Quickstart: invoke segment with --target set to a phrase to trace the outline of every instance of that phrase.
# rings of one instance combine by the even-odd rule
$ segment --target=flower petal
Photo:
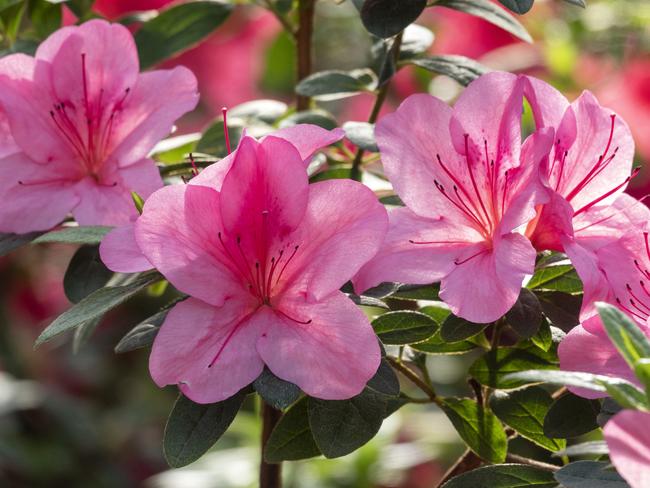
[[[144,271],[152,269],[152,265],[142,253],[135,239],[135,229],[132,223],[116,228],[109,232],[101,241],[99,250],[102,262],[112,271],[124,273],[131,273]]]
[[[454,263],[469,245],[483,240],[482,236],[472,228],[455,225],[446,218],[432,219],[419,216],[407,208],[397,208],[389,212],[389,231],[379,253],[359,271],[353,280],[355,290],[359,293],[387,281],[414,284],[426,284],[438,282],[456,267]]]
[[[318,301],[337,290],[344,284],[371,258],[378,252],[388,228],[388,220],[385,208],[379,202],[373,192],[362,184],[349,180],[329,180],[310,185],[309,202],[303,220],[297,230],[287,239],[300,245],[300,249],[291,263],[291,268],[285,271],[286,281],[290,287],[305,291],[310,300]]]
[[[118,169],[122,184],[129,192],[135,192],[141,197],[146,200],[153,192],[163,187],[163,182],[159,171],[154,161],[148,158],[143,159],[126,167]]]
[[[296,147],[303,161],[308,164],[315,152],[340,140],[345,136],[345,132],[339,128],[331,130],[327,130],[315,125],[309,124],[300,124],[284,128],[273,132],[271,136],[283,139],[289,142]]]
[[[624,479],[630,484],[631,488],[645,488],[650,486],[650,413],[630,410],[625,410],[615,415],[605,426],[603,430],[605,439],[609,448],[611,461]]]
[[[465,254],[460,256],[456,266],[441,282],[440,297],[448,304],[455,315],[476,323],[488,323],[496,320],[505,314],[515,303],[519,295],[523,280],[526,274],[533,274],[536,253],[529,241],[521,234],[510,234],[494,240],[493,249],[486,248],[483,243],[467,248]]]
[[[258,339],[257,348],[261,357],[275,375],[297,385],[310,396],[330,400],[347,399],[360,393],[379,367],[380,353],[378,341],[365,314],[340,292],[336,292],[319,303],[310,304],[299,298],[288,298],[278,305],[282,313],[266,308],[260,312],[260,320],[268,325],[265,333]],[[312,321],[306,325],[294,320]]]
[[[262,323],[252,320],[250,303],[231,298],[220,307],[214,307],[192,297],[174,306],[168,314],[153,344],[149,362],[150,374],[158,386],[178,384],[184,395],[198,403],[213,403],[227,399],[255,380],[263,370],[263,364],[255,347],[257,340],[263,333]]]
[[[220,194],[214,190],[196,185],[173,185],[162,188],[149,197],[145,203],[143,213],[135,224],[136,241],[145,256],[173,285],[181,291],[215,306],[221,306],[227,298],[244,294],[248,295],[241,282],[228,266],[219,237],[222,227],[220,216]]]
[[[74,217],[80,225],[101,225],[118,226],[127,224],[136,218],[138,214],[129,189],[122,186],[121,181],[116,179],[111,183],[99,183],[89,176],[74,184],[75,191],[79,197],[79,203],[72,211]]]
[[[524,94],[532,109],[535,124],[537,128],[551,127],[556,128],[560,127],[561,123],[570,104],[564,95],[551,85],[537,78],[526,76],[526,83],[524,87]],[[564,137],[569,134],[563,134]]]

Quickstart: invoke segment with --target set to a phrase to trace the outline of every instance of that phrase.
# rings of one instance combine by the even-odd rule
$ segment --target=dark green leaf
[[[440,333],[442,339],[448,343],[459,342],[475,336],[483,331],[489,324],[481,324],[473,323],[452,314],[450,314],[444,321],[441,326]]]
[[[513,464],[501,464],[486,466],[462,474],[450,480],[441,487],[444,488],[557,488],[557,483],[554,478],[552,472],[525,465]]]
[[[609,469],[609,463],[590,461],[576,461],[565,466],[555,473],[556,480],[561,483],[564,488],[629,488],[629,486],[614,469]]]
[[[586,8],[586,4],[585,0],[564,0],[565,2],[584,8]]]
[[[177,303],[188,297],[184,296],[174,301],[155,314],[149,317],[138,324],[123,337],[114,349],[116,353],[123,353],[148,346],[152,344],[160,328],[171,308]]]
[[[368,380],[367,387],[378,393],[388,396],[398,396],[400,392],[400,386],[399,379],[390,365],[385,359],[382,359],[378,370],[371,380]]]
[[[458,55],[439,55],[435,56],[420,57],[408,60],[411,63],[428,71],[447,76],[461,84],[466,86],[481,75],[487,73],[489,69],[476,61],[466,57]]]
[[[573,445],[561,451],[552,454],[556,457],[569,456],[569,457],[582,456],[600,456],[609,454],[609,450],[605,441],[590,441]]]
[[[522,25],[510,14],[505,10],[490,2],[478,0],[440,0],[435,3],[435,6],[441,6],[461,11],[481,18],[509,32],[520,39],[528,42],[532,42],[530,35]]]
[[[239,393],[224,401],[212,404],[197,404],[180,394],[171,412],[165,428],[164,437],[164,455],[169,465],[175,469],[189,464],[198,459],[215,444],[218,439],[223,435],[234,419],[240,408],[245,396],[243,392]]]
[[[374,136],[374,125],[364,122],[357,122],[351,121],[345,123],[342,127],[345,132],[348,139],[359,148],[371,152],[379,152]]]
[[[523,377],[518,380],[506,377],[511,373],[515,373],[532,369],[541,370],[555,370],[558,366],[557,356],[551,352],[545,352],[535,347],[529,347],[524,349],[503,347],[485,354],[474,362],[469,371],[470,375],[482,384],[501,389],[509,389],[544,380],[533,378],[527,381]]]
[[[543,317],[541,305],[535,294],[526,288],[522,288],[516,304],[506,313],[506,319],[508,323],[514,330],[521,339],[529,339],[535,335],[540,327]]]
[[[547,352],[551,347],[553,343],[553,338],[551,329],[549,321],[545,318],[542,322],[538,331],[532,338],[531,336],[531,342],[535,344],[539,348]]]
[[[451,343],[445,342],[440,335],[440,329],[438,329],[434,335],[422,342],[410,345],[411,348],[421,352],[432,354],[459,354],[470,351],[475,349],[485,341],[485,335],[481,334],[469,340],[462,341]],[[447,308],[435,306],[425,306],[420,311],[428,315],[438,323],[442,323],[451,313]]]
[[[160,62],[194,46],[210,34],[227,19],[233,8],[230,4],[219,1],[195,1],[174,6],[165,10],[151,20],[144,22],[141,28],[135,33],[135,40],[138,50],[141,68],[146,69]]]
[[[30,232],[32,233],[22,234],[0,233],[0,257],[8,254],[12,251],[22,246],[31,242],[36,238],[42,234],[42,232]]]
[[[440,300],[438,295],[439,291],[439,287],[436,283],[432,285],[401,285],[398,291],[391,296],[394,298],[404,300],[410,300],[414,301],[421,300],[429,300],[436,301]]]
[[[315,173],[314,175],[310,177],[310,183],[329,180],[334,179],[350,179],[351,166],[345,165],[347,166],[338,166]],[[375,304],[369,304],[373,301],[369,301],[367,306],[377,306],[375,301]],[[359,305],[363,299],[359,298]],[[387,308],[382,305],[381,308]],[[351,299],[355,300],[352,296]]]
[[[344,98],[355,95],[362,92],[371,92],[377,88],[377,77],[371,70],[365,69],[356,69],[358,70],[347,71],[333,70],[317,72],[300,81],[296,87],[296,93],[303,96],[312,97],[322,101],[329,101]]]
[[[274,463],[310,458],[321,454],[314,440],[309,424],[308,408],[309,398],[305,397],[292,406],[283,416],[275,427],[268,440],[264,449],[264,457],[267,462]]]
[[[571,438],[581,436],[598,428],[597,417],[600,411],[600,402],[584,398],[568,393],[555,400],[548,411],[544,420],[544,432],[548,437],[563,438]]]
[[[286,117],[281,121],[279,127],[282,128],[293,126],[299,124],[313,124],[328,130],[332,130],[338,126],[338,123],[332,114],[322,109],[312,109],[314,110],[309,110],[297,112]]]
[[[418,18],[426,6],[426,0],[401,0],[397,2],[393,0],[365,0],[361,10],[361,18],[364,25],[369,32],[374,35],[381,38],[388,38],[397,35]]]
[[[383,421],[386,409],[386,397],[367,388],[361,394],[348,400],[322,400],[314,398],[309,398],[309,422],[316,444],[321,452],[328,458],[335,458],[351,453],[366,443],[376,435]]]
[[[496,416],[471,399],[445,398],[442,408],[460,436],[470,449],[483,459],[492,463],[501,463],[505,460],[507,448],[507,440],[503,427]]]
[[[33,244],[50,243],[61,243],[76,244],[95,245],[99,244],[105,235],[113,229],[111,227],[101,226],[77,226],[73,227],[66,227],[60,230],[52,231],[45,234],[33,240]]]
[[[99,318],[112,309],[121,304],[151,284],[162,278],[158,273],[151,272],[142,275],[129,284],[125,285],[101,288],[83,299],[58,317],[40,334],[36,341],[35,346],[41,345],[62,333],[75,328],[93,319]]]
[[[282,14],[286,14],[290,12],[293,6],[293,0],[274,0],[274,4],[278,12]]]
[[[37,35],[40,39],[44,39],[61,26],[62,12],[62,7],[60,3],[54,3],[44,0],[33,0],[30,4],[30,9],[29,16],[32,24]]]
[[[99,254],[99,248],[96,244],[95,246],[83,246],[79,248],[73,256],[66,271],[63,281],[64,290],[67,297],[72,303],[76,303],[105,285],[114,273],[102,263]]]
[[[87,322],[77,327],[74,332],[73,341],[73,353],[77,354],[83,345],[87,342],[101,322],[103,317],[98,317]]]
[[[644,358],[650,358],[650,341],[636,324],[626,315],[617,308],[612,305],[604,303],[597,303],[596,307],[606,331],[611,341],[632,369],[638,360]]]
[[[500,3],[510,10],[518,14],[524,14],[528,12],[533,6],[534,0],[499,0]]]
[[[294,384],[279,378],[272,373],[267,367],[263,371],[260,375],[254,382],[253,387],[266,403],[278,410],[283,410],[287,408],[292,404],[300,397],[301,391],[299,387]]]
[[[434,40],[434,35],[432,31],[426,27],[415,24],[411,24],[405,29],[400,50],[400,61],[406,60],[426,52],[432,44]]]
[[[551,324],[565,331],[567,331],[579,324],[579,314],[582,303],[582,296],[578,295],[574,295],[558,292],[550,292],[537,294],[545,316],[550,320]]]
[[[650,402],[650,359],[646,358],[642,358],[637,361],[634,365],[634,371],[636,376],[644,386],[648,397]]]
[[[535,386],[513,391],[508,393],[497,391],[490,397],[490,406],[495,415],[506,424],[518,432],[519,434],[542,447],[551,451],[557,451],[566,447],[566,441],[562,439],[552,438],[556,436],[547,436],[544,431],[544,419],[553,401],[549,393],[542,388]]]
[[[260,99],[243,103],[232,108],[228,112],[228,116],[237,118],[258,120],[268,124],[272,124],[286,113],[288,109],[287,104],[280,101],[268,99]]]
[[[401,345],[420,342],[432,336],[436,331],[438,327],[436,322],[427,315],[416,311],[405,310],[385,313],[373,320],[372,324],[375,332],[384,344]]]
[[[598,426],[602,427],[615,415],[623,409],[616,401],[611,398],[606,398],[602,401],[601,410],[597,418]]]
[[[572,294],[582,292],[582,283],[575,270],[571,264],[555,264],[539,267],[527,285],[527,288],[541,291],[562,292]]]

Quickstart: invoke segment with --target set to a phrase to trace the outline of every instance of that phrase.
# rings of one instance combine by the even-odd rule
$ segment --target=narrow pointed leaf
[[[95,245],[99,244],[105,235],[113,229],[111,227],[103,226],[79,226],[77,227],[66,227],[62,229],[49,232],[40,236],[33,240],[33,244],[48,243],[54,242],[59,243],[78,244]]]

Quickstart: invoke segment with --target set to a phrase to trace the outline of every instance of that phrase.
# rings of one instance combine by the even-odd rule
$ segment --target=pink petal
[[[600,106],[594,96],[589,92],[585,92],[570,106],[575,115],[577,131],[575,141],[567,148],[568,154],[564,165],[565,169],[557,191],[567,198],[573,207],[577,211],[624,183],[630,175],[633,166],[634,144],[629,128],[620,116],[616,116],[612,132],[612,111]],[[606,159],[616,154],[609,163],[602,163],[602,169],[595,168],[599,160],[607,149]],[[610,203],[616,199],[616,195],[623,193],[625,186],[599,203],[604,204]],[[558,130],[558,138],[563,133]]]
[[[106,266],[113,271],[124,273],[131,273],[144,271],[152,269],[152,265],[142,253],[135,239],[135,229],[133,224],[128,224],[123,226],[115,228],[105,236],[100,244],[100,255],[101,259]]]
[[[564,251],[563,244],[564,239],[570,239],[573,235],[573,219],[574,211],[570,204],[561,196],[555,192],[548,190],[549,201],[538,209],[538,215],[528,225],[526,233],[536,249],[539,251],[549,250]]]
[[[268,325],[265,333],[258,339],[257,350],[264,361],[274,374],[297,385],[310,396],[330,400],[347,399],[360,393],[379,367],[380,353],[378,341],[365,314],[340,292],[335,292],[326,299],[318,303],[310,304],[299,298],[288,298],[278,305],[281,313],[265,307],[260,313],[259,321]],[[311,320],[310,324],[300,324],[296,320],[304,321]]]
[[[625,410],[615,415],[605,426],[603,430],[605,439],[609,448],[611,461],[624,479],[630,484],[631,488],[647,488],[650,484],[650,413],[630,410]]]
[[[286,141],[273,137],[266,137],[261,143],[250,137],[244,137],[241,142],[231,168],[224,181],[221,192],[221,213],[226,233],[231,236],[240,236],[244,247],[252,251],[252,246],[262,238],[268,243],[284,237],[297,228],[305,213],[309,196],[308,178],[303,164],[295,147]]]
[[[536,128],[549,127],[558,128],[570,104],[564,95],[549,84],[537,78],[526,76],[526,82],[524,90],[524,94],[531,106],[535,122]]]
[[[397,111],[384,117],[377,123],[375,133],[385,171],[395,190],[407,207],[423,217],[437,218],[443,215],[448,216],[462,215],[459,210],[440,194],[434,183],[435,179],[447,182],[448,178],[436,160],[436,154],[448,165],[456,164],[458,156],[451,144],[449,133],[449,124],[452,112],[451,108],[444,102],[428,95],[420,94],[410,96],[400,106]],[[454,165],[452,171],[459,174],[466,174],[466,166],[461,173]]]
[[[158,169],[154,161],[148,158],[145,158],[137,162],[126,167],[118,169],[123,185],[129,192],[134,191],[141,197],[145,199],[155,191],[163,187],[163,182]]]
[[[315,125],[309,124],[300,124],[288,127],[275,131],[270,135],[286,140],[295,146],[305,164],[308,164],[315,152],[340,140],[345,136],[345,132],[339,128],[331,130],[327,130]]]
[[[240,281],[227,265],[223,253],[223,248],[218,237],[223,228],[220,218],[220,195],[216,191],[202,186],[182,185],[173,185],[162,188],[150,196],[145,203],[143,214],[138,219],[135,225],[136,240],[143,253],[152,264],[157,269],[179,290],[212,305],[221,306],[228,298],[248,293]]]
[[[285,271],[286,280],[290,287],[298,287],[307,294],[310,300],[317,301],[337,290],[344,284],[371,258],[378,252],[388,229],[388,220],[385,208],[379,202],[373,192],[362,184],[348,180],[330,180],[309,185],[309,201],[303,220],[297,230],[289,236],[288,240],[300,245],[300,249],[291,263],[291,268]]]
[[[8,232],[20,234],[40,230],[48,230],[61,222],[79,202],[79,198],[75,192],[73,183],[65,180],[65,173],[52,164],[41,165],[34,162],[24,153],[16,153],[0,160],[0,199],[3,203],[0,207],[0,232]]]
[[[510,234],[494,240],[493,248],[489,249],[483,244],[477,244],[468,248],[464,254],[459,257],[457,266],[441,281],[440,297],[447,303],[454,314],[475,323],[488,323],[496,320],[505,314],[515,303],[519,295],[523,280],[526,274],[532,274],[534,268],[536,253],[529,241],[521,234]]]
[[[418,216],[407,208],[399,208],[389,211],[390,228],[380,252],[360,270],[353,280],[356,292],[360,293],[383,282],[396,282],[414,284],[427,284],[439,281],[456,268],[455,261],[469,245],[483,240],[482,236],[472,228],[455,225],[445,217],[433,219]]]
[[[231,168],[235,157],[237,153],[237,149],[229,155],[217,162],[212,164],[201,170],[199,174],[191,179],[189,183],[191,185],[196,185],[205,186],[216,190],[221,191],[224,179]]]
[[[559,345],[558,352],[561,369],[567,371],[577,371],[623,378],[638,384],[637,380],[628,365],[609,339],[598,316],[594,316],[571,330]],[[570,388],[575,393],[586,398],[599,398],[607,395],[602,393],[580,388]]]
[[[250,303],[236,299],[227,299],[221,307],[214,307],[192,297],[174,306],[168,314],[153,344],[149,362],[150,375],[159,387],[177,384],[185,396],[198,403],[212,403],[227,399],[255,380],[263,370],[263,364],[255,347],[257,341],[263,332],[263,324],[251,318],[252,308]]]
[[[180,66],[170,70],[157,70],[141,74],[125,100],[124,107],[116,121],[113,131],[112,156],[123,167],[143,158],[160,140],[171,132],[174,122],[182,115],[194,109],[198,102],[197,83],[195,76],[186,68]]]
[[[80,225],[97,225],[118,226],[127,224],[136,218],[138,214],[129,189],[122,186],[120,179],[110,180],[114,182],[99,183],[90,177],[86,177],[75,184],[75,191],[79,198],[79,203],[72,211],[74,217]]]

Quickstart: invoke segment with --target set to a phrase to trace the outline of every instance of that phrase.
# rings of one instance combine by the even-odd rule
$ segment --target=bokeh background
[[[246,404],[232,427],[209,454],[188,468],[168,470],[160,449],[165,421],[177,394],[171,389],[159,390],[148,377],[146,349],[116,356],[112,348],[134,323],[154,313],[168,299],[164,296],[136,298],[106,318],[90,341],[73,352],[69,339],[33,351],[34,339],[50,320],[69,306],[61,285],[66,266],[75,249],[64,245],[27,246],[0,260],[0,487],[131,487],[234,488],[256,486],[259,432],[255,403]],[[630,124],[637,146],[637,164],[644,168],[628,190],[639,198],[650,192],[650,2],[646,0],[588,0],[588,9],[581,9],[558,0],[537,0],[531,12],[519,18],[535,40],[529,45],[481,19],[440,7],[428,8],[418,21],[436,34],[431,50],[435,54],[458,54],[475,58],[491,68],[532,74],[551,82],[571,99],[587,88]],[[269,98],[291,102],[294,83],[294,47],[273,15],[247,1],[211,37],[193,49],[165,62],[163,66],[184,65],[193,70],[199,80],[201,99],[199,108],[179,123],[179,133],[191,134],[208,126],[224,106],[232,107],[251,99]],[[354,454],[337,460],[318,459],[286,464],[286,487],[385,488],[431,488],[463,448],[445,417],[433,408],[408,405],[389,418],[376,438]],[[321,0],[318,4],[315,36],[316,70],[364,67],[369,64],[371,44],[350,1]],[[427,91],[451,102],[462,88],[450,79],[411,67],[401,70],[393,82],[384,112],[394,109],[409,94]],[[463,380],[471,356],[431,356],[429,370],[441,394],[460,394],[468,389]],[[142,11],[168,8],[170,0],[96,0],[94,12],[114,20]],[[340,122],[367,119],[374,99],[369,94],[322,104]],[[61,22],[67,24],[76,20],[67,10]]]

